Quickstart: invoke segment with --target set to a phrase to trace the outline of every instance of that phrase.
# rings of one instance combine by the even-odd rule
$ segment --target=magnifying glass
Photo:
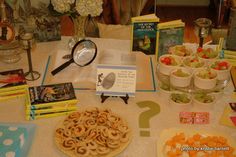
[[[71,55],[71,59],[55,69],[51,72],[52,75],[56,75],[59,72],[64,69],[72,63],[76,63],[78,66],[83,67],[88,65],[93,62],[93,61],[96,57],[97,53],[97,47],[95,43],[90,40],[84,39],[76,43],[72,49]]]

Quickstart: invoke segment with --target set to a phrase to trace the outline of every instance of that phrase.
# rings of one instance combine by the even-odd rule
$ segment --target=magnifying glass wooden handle
[[[63,64],[52,71],[51,74],[54,75],[56,74],[68,66],[72,63],[74,62],[72,58],[71,60],[68,61]]]

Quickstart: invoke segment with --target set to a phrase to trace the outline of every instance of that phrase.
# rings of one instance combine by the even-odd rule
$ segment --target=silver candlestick
[[[24,74],[26,79],[26,80],[31,81],[32,81],[36,80],[40,78],[40,73],[36,71],[33,70],[31,55],[31,52],[32,46],[34,42],[33,33],[30,33],[28,32],[20,35],[20,39],[22,44],[23,49],[27,51],[27,55],[29,68],[29,71]]]

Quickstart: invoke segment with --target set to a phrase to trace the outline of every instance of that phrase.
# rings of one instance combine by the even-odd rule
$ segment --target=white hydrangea
[[[64,13],[70,11],[71,7],[72,4],[75,3],[75,0],[51,0],[51,2],[55,10],[60,13]]]
[[[95,16],[99,16],[103,10],[102,7],[103,1],[101,0],[77,0],[76,3],[76,8],[75,8],[78,13],[82,16],[86,16],[90,15],[94,17]]]

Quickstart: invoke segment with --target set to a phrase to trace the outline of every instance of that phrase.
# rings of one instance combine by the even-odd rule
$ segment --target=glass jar
[[[20,43],[18,41],[14,41],[9,44],[5,45],[1,45],[0,48],[0,61],[4,62],[5,63],[13,63],[17,62],[21,59],[20,52],[21,51],[20,48]]]

